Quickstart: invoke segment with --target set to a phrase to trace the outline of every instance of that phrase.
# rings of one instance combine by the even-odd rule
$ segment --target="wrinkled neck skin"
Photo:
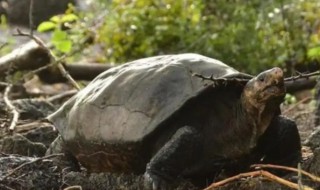
[[[245,115],[241,116],[247,120],[249,125],[251,125],[253,131],[252,132],[251,143],[249,144],[255,145],[257,140],[266,130],[270,124],[275,115],[278,111],[279,107],[279,105],[277,105],[277,101],[271,101],[259,104],[250,100],[243,95],[242,94],[239,104],[240,104],[240,108],[239,108],[243,113]]]

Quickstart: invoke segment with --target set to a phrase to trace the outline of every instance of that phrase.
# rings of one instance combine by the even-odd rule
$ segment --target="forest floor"
[[[11,90],[9,97],[10,100],[20,113],[20,117],[14,132],[9,131],[9,126],[12,120],[12,116],[3,101],[0,101],[0,189],[63,189],[70,186],[76,189],[142,189],[142,176],[103,174],[89,175],[84,172],[71,172],[66,168],[59,171],[54,158],[61,156],[55,155],[47,157],[45,155],[46,150],[50,144],[57,136],[57,131],[54,131],[52,125],[43,120],[47,115],[59,107],[61,103],[68,99],[71,95],[62,98],[58,96],[73,88],[65,83],[50,85],[41,83],[38,79],[35,78],[24,85],[24,87],[16,87]],[[315,105],[313,99],[308,92],[301,100],[296,103],[288,105],[283,105],[281,108],[284,115],[294,120],[297,124],[303,144],[307,138],[316,129],[315,122]],[[287,187],[276,182],[266,181],[259,177],[253,178],[246,178],[232,182],[227,185],[220,187],[220,189],[287,189]],[[309,147],[303,146],[303,161],[302,168],[307,170],[317,175],[320,175],[320,156],[315,160],[314,155]],[[319,183],[315,183],[311,182],[307,179],[303,178],[307,184],[315,189],[320,187]],[[183,185],[177,189],[198,189],[191,186],[187,183],[182,183]],[[0,100],[4,99],[5,87],[0,90]],[[315,163],[312,167],[309,163]]]

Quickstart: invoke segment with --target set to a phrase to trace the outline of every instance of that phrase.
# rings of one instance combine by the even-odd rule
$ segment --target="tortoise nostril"
[[[277,75],[283,75],[283,72],[281,68],[277,67],[274,68],[274,73]]]

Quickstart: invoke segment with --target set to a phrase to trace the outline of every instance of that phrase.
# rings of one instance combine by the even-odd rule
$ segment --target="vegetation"
[[[102,52],[97,60],[109,63],[121,63],[140,58],[164,54],[192,52],[201,54],[218,59],[236,68],[253,74],[274,66],[280,66],[287,69],[288,74],[292,73],[296,64],[307,64],[311,62],[319,62],[320,58],[320,3],[316,0],[281,0],[277,1],[243,0],[228,0],[227,4],[225,0],[183,0],[179,1],[171,0],[160,0],[156,1],[146,0],[121,0],[105,1],[99,0],[93,10],[86,13],[75,13],[72,6],[67,10],[65,15],[52,17],[49,21],[43,23],[38,27],[38,31],[44,31],[49,29],[54,31],[51,41],[58,52],[68,53],[92,27],[95,23],[99,26],[94,28],[96,35],[95,43],[100,45]],[[65,31],[59,26],[67,21],[72,21],[72,30]]]
[[[225,0],[185,0],[181,1],[169,0],[152,1],[148,0],[115,0],[103,4],[102,9],[107,10],[103,25],[99,28],[97,41],[105,48],[106,53],[103,61],[120,63],[139,58],[162,54],[189,52],[195,52],[219,59],[237,68],[248,72],[255,73],[275,65],[283,66],[287,63],[287,68],[292,70],[292,65],[298,63],[306,63],[320,58],[320,29],[319,25],[320,13],[320,5],[318,0],[282,0],[278,1],[242,0],[229,0],[227,4]]]

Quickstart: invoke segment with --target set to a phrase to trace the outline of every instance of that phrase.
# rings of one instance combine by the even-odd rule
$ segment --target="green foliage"
[[[6,16],[4,15],[0,15],[0,28],[4,30],[4,29],[8,29],[8,25]]]
[[[64,53],[67,53],[71,51],[72,43],[73,42],[69,39],[68,38],[68,34],[64,31],[59,30],[55,30],[53,33],[51,41],[55,48]]]
[[[181,51],[186,48],[188,43],[193,42],[198,39],[197,33],[201,16],[201,12],[203,5],[201,1],[185,0],[186,1],[165,0],[157,1],[139,0],[135,1],[117,0],[112,2],[109,8],[109,13],[106,17],[105,23],[100,32],[100,36],[99,40],[107,47],[107,60],[113,62],[123,62],[132,59],[166,53]]]
[[[65,25],[68,25],[69,27],[79,19],[74,13],[73,15],[73,10],[74,8],[70,5],[68,10],[67,10],[65,14],[53,16],[49,21],[42,22],[37,28],[37,31],[42,32],[44,32],[53,31],[52,35],[51,42],[56,50],[61,53],[68,53],[71,51],[73,44],[72,35],[67,31],[64,29]]]
[[[288,93],[287,93],[284,99],[284,104],[288,105],[293,104],[295,104],[297,101],[296,97]]]
[[[242,0],[231,0],[227,2],[223,0],[186,0],[182,1],[168,0],[151,1],[147,0],[115,0],[105,5],[102,9],[107,9],[108,13],[102,26],[99,31],[98,41],[105,47],[105,59],[109,62],[120,63],[139,58],[162,54],[193,52],[202,54],[219,59],[241,70],[245,70],[251,73],[255,73],[270,67],[282,65],[286,61],[293,59],[297,62],[305,62],[309,57],[318,56],[319,52],[311,49],[319,44],[319,40],[312,41],[314,32],[311,28],[317,28],[317,21],[320,17],[320,6],[317,0],[282,0],[278,1]]]

